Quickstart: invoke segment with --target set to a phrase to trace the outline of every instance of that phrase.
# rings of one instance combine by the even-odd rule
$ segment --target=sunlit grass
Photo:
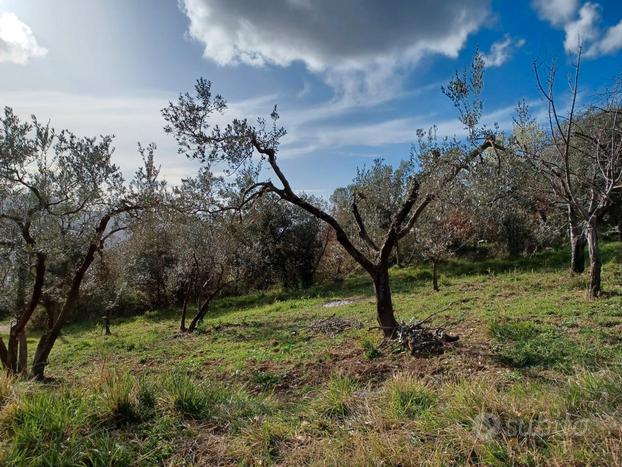
[[[45,371],[55,381],[44,385],[0,377],[0,463],[11,465],[107,465],[210,464],[358,465],[545,464],[613,465],[621,458],[622,348],[622,244],[613,243],[604,245],[603,298],[597,301],[585,300],[586,278],[568,275],[566,252],[548,252],[520,260],[454,261],[441,265],[441,291],[433,292],[428,267],[392,269],[395,310],[400,320],[421,319],[441,310],[429,324],[443,326],[462,335],[460,345],[442,355],[417,359],[378,347],[381,337],[375,327],[373,292],[369,279],[362,275],[337,283],[291,292],[276,290],[220,300],[193,335],[178,334],[178,310],[163,310],[112,322],[112,336],[104,336],[96,321],[69,325],[64,331]],[[331,337],[308,329],[312,321],[334,315],[359,321],[364,325]],[[488,437],[477,434],[484,413],[500,423]],[[351,305],[325,309],[324,304],[338,298],[353,298]]]

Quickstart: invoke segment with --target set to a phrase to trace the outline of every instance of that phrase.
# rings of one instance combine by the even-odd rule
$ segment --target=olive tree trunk
[[[586,230],[586,234],[589,254],[590,258],[590,280],[587,294],[589,298],[597,298],[601,292],[601,278],[602,262],[599,248],[598,235],[597,229],[595,223],[588,225]]]
[[[585,249],[587,242],[586,234],[584,229],[582,223],[578,221],[574,215],[570,214],[569,217],[569,228],[571,252],[571,272],[573,273],[580,274],[584,272],[585,268]]]
[[[374,285],[377,309],[377,320],[380,327],[383,331],[385,337],[392,337],[398,324],[394,315],[389,277],[388,265],[380,265],[372,277]]]

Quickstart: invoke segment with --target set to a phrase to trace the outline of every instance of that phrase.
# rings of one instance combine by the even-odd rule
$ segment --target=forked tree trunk
[[[394,315],[389,278],[388,265],[381,265],[377,267],[374,277],[372,276],[375,291],[377,310],[377,320],[380,327],[383,331],[385,337],[392,337],[398,325]]]
[[[570,215],[570,228],[569,226],[570,234],[571,256],[571,272],[573,273],[580,274],[584,272],[585,268],[585,249],[587,242],[586,234],[581,222],[578,221],[574,216]]]
[[[436,260],[432,260],[432,274],[433,290],[435,291],[439,291],[438,278],[438,266],[437,268],[438,263]]]
[[[7,368],[10,373],[16,374],[21,372],[25,374],[27,363],[27,350],[26,327],[41,299],[43,290],[45,273],[45,265],[46,257],[43,253],[39,252],[37,258],[35,280],[31,297],[27,307],[23,303],[23,298],[18,299],[19,307],[19,314],[15,323],[10,327],[8,340],[7,357]]]
[[[597,298],[601,292],[601,274],[602,264],[598,241],[598,235],[596,225],[592,224],[587,227],[586,231],[588,247],[590,258],[590,280],[587,294],[589,299]]]
[[[98,226],[95,231],[96,235],[94,241],[92,241],[80,265],[73,276],[70,287],[63,305],[60,309],[53,326],[42,335],[38,343],[33,360],[31,374],[34,379],[40,381],[44,379],[44,371],[48,361],[49,355],[67,319],[74,310],[78,303],[81,285],[87,272],[94,260],[96,253],[101,245],[103,235],[113,214],[107,214],[102,217]]]

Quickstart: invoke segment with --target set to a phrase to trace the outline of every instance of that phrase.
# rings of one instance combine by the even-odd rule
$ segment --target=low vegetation
[[[332,286],[316,286],[301,292],[272,291],[220,300],[191,336],[178,331],[179,309],[152,311],[140,316],[113,320],[109,337],[97,321],[68,325],[51,357],[51,381],[44,383],[0,377],[0,463],[7,465],[272,465],[448,465],[452,463],[498,465],[618,465],[622,456],[622,338],[622,244],[609,242],[603,246],[603,279],[608,286],[598,302],[583,299],[589,279],[566,274],[567,256],[555,251],[517,260],[451,261],[443,265],[438,293],[420,279],[431,276],[429,268],[392,268],[395,307],[404,319],[419,319],[446,308],[431,320],[462,336],[441,355],[417,358],[384,350],[374,330],[374,298],[364,277],[354,276]],[[333,335],[316,330],[311,324],[331,316],[363,322]],[[351,297],[340,306],[323,307],[326,303]]]

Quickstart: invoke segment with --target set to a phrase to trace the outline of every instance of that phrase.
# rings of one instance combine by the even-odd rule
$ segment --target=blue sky
[[[532,68],[534,60],[544,63],[556,60],[563,83],[579,39],[583,42],[582,98],[586,99],[609,84],[622,70],[622,2],[618,0],[583,1],[575,0],[492,1],[484,0],[263,0],[21,0],[0,0],[0,105],[13,107],[19,115],[35,114],[41,119],[50,119],[55,127],[67,127],[85,135],[116,134],[116,161],[128,174],[140,164],[136,142],[156,142],[163,174],[172,184],[195,172],[197,164],[177,154],[172,139],[163,134],[159,110],[181,91],[190,90],[197,78],[204,75],[231,104],[230,117],[267,115],[276,103],[289,134],[280,153],[281,164],[297,189],[323,195],[351,181],[357,167],[368,163],[380,156],[393,163],[407,157],[417,129],[437,124],[442,135],[460,135],[461,128],[451,104],[439,91],[457,69],[465,68],[478,47],[486,56],[485,120],[509,130],[515,103],[523,97],[539,106]]]

